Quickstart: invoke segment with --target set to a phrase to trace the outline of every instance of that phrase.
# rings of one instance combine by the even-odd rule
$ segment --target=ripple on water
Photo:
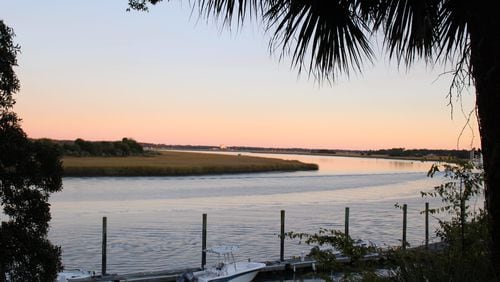
[[[286,210],[286,231],[317,232],[321,227],[344,229],[344,207],[350,206],[350,232],[353,237],[373,240],[381,244],[400,244],[402,212],[394,207],[395,202],[406,203],[412,208],[423,207],[423,200],[419,198],[419,191],[433,186],[438,180],[425,178],[425,170],[406,162],[402,166],[383,161],[368,161],[368,168],[355,170],[353,160],[348,160],[345,164],[349,169],[335,171],[323,169],[318,172],[276,173],[243,175],[191,177],[111,178],[64,178],[64,191],[51,198],[53,220],[51,224],[50,238],[54,243],[62,246],[64,265],[69,268],[81,268],[99,271],[101,266],[101,216],[108,216],[108,272],[116,273],[159,270],[198,266],[201,260],[201,213],[208,213],[208,246],[223,244],[239,245],[241,250],[236,255],[237,259],[274,260],[279,258],[280,209]],[[412,244],[422,243],[423,216],[413,211],[409,213],[408,238]],[[309,247],[287,239],[285,245],[285,256],[298,255]],[[318,157],[322,163],[334,167],[342,167],[338,159]],[[365,166],[367,161],[360,160]]]

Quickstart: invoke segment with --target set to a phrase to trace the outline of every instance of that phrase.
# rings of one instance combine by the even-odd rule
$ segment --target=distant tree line
[[[428,156],[449,157],[461,159],[470,159],[470,150],[454,150],[432,149],[415,149],[395,148],[391,149],[387,149],[373,150],[366,151],[366,155],[384,155],[396,157],[424,157]]]
[[[337,150],[325,149],[314,149],[316,150],[311,150],[311,153],[318,154],[330,154],[328,155],[336,154],[337,152]]]
[[[241,151],[263,153],[279,153],[302,154],[346,155],[379,156],[417,158],[434,157],[445,158],[470,159],[470,150],[456,150],[434,149],[413,149],[397,148],[373,150],[354,150],[332,149],[319,149],[297,148],[256,147],[244,146],[232,146],[222,149],[218,146],[192,145],[173,145],[146,143],[142,143],[145,147],[157,149],[180,150],[187,150],[226,151]],[[476,157],[482,151],[473,149]]]
[[[165,144],[145,143],[140,143],[144,146],[143,147],[155,149],[160,150],[181,150],[202,151],[207,151],[220,150],[220,146],[200,145],[169,145]]]
[[[116,156],[122,156],[143,155],[144,153],[143,147],[136,141],[130,138],[124,138],[120,141],[87,141],[79,138],[74,141],[59,141],[44,139],[43,142],[54,143],[63,155],[70,156],[86,157],[89,156],[109,157]]]

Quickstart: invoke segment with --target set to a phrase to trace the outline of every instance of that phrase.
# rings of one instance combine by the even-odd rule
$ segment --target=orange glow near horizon
[[[24,114],[23,127],[31,138],[73,139],[80,138],[88,140],[118,140],[124,137],[130,137],[142,142],[188,145],[213,145],[271,147],[289,147],[343,149],[377,149],[398,147],[411,148],[456,149],[459,128],[449,119],[435,127],[430,120],[397,121],[380,118],[374,119],[359,117],[348,122],[336,122],[337,118],[332,116],[332,120],[300,120],[292,115],[285,120],[269,120],[229,119],[198,116],[199,117],[188,117],[180,115],[175,119],[168,116],[164,118],[144,115],[140,117],[123,115],[110,116],[77,116],[61,119],[57,113],[51,116],[46,113],[40,116]],[[472,138],[467,130],[461,139],[460,148],[469,148]],[[479,138],[476,136],[472,147],[478,147]]]
[[[22,46],[17,72],[22,85],[14,109],[23,120],[23,128],[31,138],[114,140],[130,137],[142,142],[188,145],[324,148],[331,149],[376,149],[400,147],[409,148],[450,149],[480,147],[477,123],[473,116],[468,129],[465,115],[474,108],[473,90],[462,95],[462,101],[455,101],[454,119],[450,118],[447,96],[451,77],[439,75],[447,69],[429,68],[418,62],[406,73],[393,64],[382,59],[373,65],[366,64],[362,75],[356,74],[349,78],[341,77],[332,84],[318,82],[304,74],[297,77],[297,69],[290,69],[288,60],[278,61],[278,54],[268,56],[268,41],[260,27],[247,26],[236,34],[221,30],[215,25],[190,22],[190,9],[174,3],[159,6],[147,14],[125,12],[113,2],[87,1],[83,4],[31,2],[29,9],[22,2],[0,3],[5,22],[14,28],[17,42]],[[457,141],[465,125],[464,135]]]

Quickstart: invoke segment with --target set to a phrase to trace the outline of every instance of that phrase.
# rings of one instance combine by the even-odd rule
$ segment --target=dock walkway
[[[103,276],[99,275],[90,278],[72,279],[71,282],[107,282],[111,281],[116,282],[133,282],[169,282],[176,281],[177,277],[187,272],[192,272],[200,270],[200,268],[190,268],[188,269],[183,269],[160,271],[142,272],[118,275],[120,274],[110,274]],[[267,266],[259,272],[259,276],[263,276],[281,273],[302,271],[300,272],[313,271],[316,269],[316,260],[306,257],[303,261],[299,258],[286,260],[282,262],[278,261],[270,262],[265,263]]]

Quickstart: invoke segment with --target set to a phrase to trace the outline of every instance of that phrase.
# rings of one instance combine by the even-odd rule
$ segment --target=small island
[[[237,173],[246,173],[280,171],[318,170],[318,166],[314,164],[303,163],[295,160],[286,160],[275,158],[266,158],[241,155],[228,155],[204,153],[180,152],[176,151],[163,151],[153,155],[118,157],[75,157],[67,156],[63,157],[64,175],[78,177],[113,176],[180,176]]]
[[[314,170],[318,170],[318,165],[306,163],[295,160],[285,160],[277,158],[269,158],[249,156],[238,154],[221,154],[205,152],[194,152],[151,149],[144,149],[142,144],[130,138],[124,138],[118,141],[87,141],[80,138],[73,141],[65,140],[39,139],[34,141],[52,147],[61,154],[65,177],[129,176],[179,176],[237,173],[243,173]]]

